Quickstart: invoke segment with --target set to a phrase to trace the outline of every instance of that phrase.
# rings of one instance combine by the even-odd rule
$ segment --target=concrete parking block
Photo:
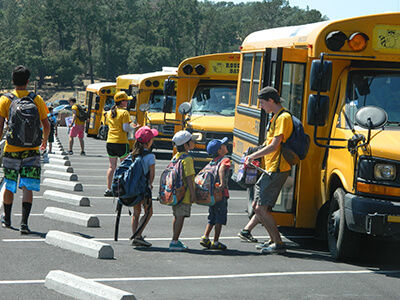
[[[44,164],[43,167],[44,170],[51,170],[63,172],[72,173],[74,172],[72,167],[70,166],[57,165],[51,164]]]
[[[50,230],[46,235],[45,243],[68,250],[79,253],[87,255],[95,258],[102,259],[114,259],[114,251],[111,245],[89,239],[63,232],[55,230]]]
[[[50,187],[63,189],[73,191],[83,191],[83,189],[82,184],[78,182],[74,182],[56,179],[50,178],[45,178],[42,183],[42,185],[46,186],[50,186]]]
[[[70,173],[66,172],[51,170],[45,170],[43,176],[44,174],[44,177],[54,178],[57,179],[71,181],[77,181],[78,179],[78,175],[74,173]]]
[[[49,158],[49,163],[51,164],[55,164],[67,166],[71,166],[71,162],[68,160],[57,159],[53,158]]]
[[[69,160],[69,157],[66,155],[52,154],[48,154],[48,157],[51,158],[65,160]]]
[[[43,195],[44,199],[58,202],[62,203],[66,203],[71,205],[80,206],[90,206],[90,202],[89,198],[84,196],[61,192],[53,190],[46,190]]]
[[[97,216],[89,214],[74,211],[63,209],[56,207],[47,207],[44,212],[44,217],[55,220],[65,222],[76,224],[81,226],[90,227],[100,227],[100,222]]]
[[[134,295],[128,292],[105,285],[76,275],[59,270],[54,270],[49,272],[45,279],[45,287],[54,290],[59,293],[68,296],[78,299],[116,299],[127,300],[136,299]]]
[[[54,153],[58,155],[67,155],[68,153],[66,151],[58,150],[53,150]]]

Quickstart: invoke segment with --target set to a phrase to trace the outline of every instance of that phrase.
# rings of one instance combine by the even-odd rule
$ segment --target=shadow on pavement
[[[223,251],[219,250],[212,250],[204,248],[203,250],[195,249],[189,249],[186,251],[182,251],[185,253],[200,255],[205,255],[212,256],[216,255],[221,256],[259,256],[260,254],[256,252],[244,251],[237,250],[233,249],[228,249]],[[138,251],[149,252],[165,252],[170,253],[179,252],[177,251],[169,251],[168,247],[134,247],[133,249]]]

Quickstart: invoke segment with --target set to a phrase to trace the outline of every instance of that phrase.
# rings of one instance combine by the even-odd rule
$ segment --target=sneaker
[[[85,156],[86,155],[85,151],[83,151],[79,154],[82,156]]]
[[[251,231],[245,230],[241,230],[238,234],[238,235],[242,240],[253,243],[257,243],[259,241],[255,238],[254,238],[250,232]]]
[[[261,251],[262,254],[282,254],[286,252],[286,247],[284,243],[276,244],[278,243],[274,243],[270,245],[270,246],[262,248]]]
[[[68,151],[68,155],[73,155],[73,151]]]
[[[106,189],[104,193],[104,196],[108,197],[112,197],[113,196],[113,192],[109,189]]]
[[[20,229],[20,233],[23,234],[29,234],[31,232],[27,224],[21,224]]]
[[[137,237],[139,238],[134,238],[132,242],[132,246],[139,246],[150,247],[153,245],[149,242],[145,241],[143,237]]]
[[[265,248],[273,244],[273,241],[270,239],[268,240],[263,243],[257,244],[255,247],[255,248],[261,250],[259,249]]]
[[[227,248],[228,247],[224,244],[217,241],[218,242],[212,242],[210,249],[221,250],[226,250]]]
[[[200,241],[200,245],[204,247],[209,249],[211,246],[211,241],[209,240],[210,239],[204,236],[202,236]]]
[[[171,242],[169,246],[169,251],[179,251],[177,252],[187,251],[188,249],[188,247],[182,243],[182,242],[178,240],[177,243]]]
[[[8,221],[6,220],[4,215],[2,215],[1,218],[1,226],[4,228],[10,228],[11,226],[11,221]]]

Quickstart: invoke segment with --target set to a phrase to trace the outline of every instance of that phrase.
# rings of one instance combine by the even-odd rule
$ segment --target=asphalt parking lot
[[[334,262],[330,257],[325,244],[314,239],[312,231],[280,228],[290,249],[283,255],[262,255],[252,244],[241,241],[236,235],[247,222],[246,207],[246,190],[231,190],[228,211],[228,224],[223,229],[221,239],[229,248],[225,251],[203,249],[199,243],[207,221],[207,208],[194,204],[192,208],[192,216],[186,220],[181,236],[182,241],[190,248],[187,253],[172,253],[167,250],[172,234],[172,208],[154,202],[154,214],[144,233],[153,246],[149,248],[133,248],[129,240],[131,235],[129,210],[123,209],[118,242],[113,241],[116,203],[112,198],[103,197],[106,181],[106,172],[108,164],[104,141],[85,138],[87,156],[74,155],[68,157],[82,187],[83,192],[69,192],[56,186],[43,186],[40,192],[34,193],[34,201],[29,224],[33,234],[21,236],[18,231],[21,214],[21,192],[17,194],[13,208],[12,229],[0,229],[0,299],[62,299],[69,298],[43,286],[46,275],[52,270],[61,270],[132,293],[138,299],[325,299],[398,299],[400,295],[399,281],[400,267],[397,245],[381,241],[365,242],[362,257],[355,263]],[[46,233],[51,230],[58,230],[109,244],[114,248],[114,259],[98,259],[53,246],[45,243]],[[100,221],[100,228],[90,228],[46,218],[42,215],[45,209],[50,206],[96,215]],[[43,192],[50,189],[89,197],[91,203],[89,207],[74,206],[44,199]],[[158,192],[158,182],[160,174],[167,164],[170,151],[157,152],[156,173],[153,196]],[[252,232],[260,241],[267,239],[266,232],[262,227],[258,227]],[[59,136],[62,143],[67,149],[68,139],[65,128],[60,128]],[[79,153],[79,142],[75,141],[74,152]]]

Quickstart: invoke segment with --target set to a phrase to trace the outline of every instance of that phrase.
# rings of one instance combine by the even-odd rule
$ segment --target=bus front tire
[[[345,193],[343,188],[337,188],[333,194],[330,205],[329,210],[327,224],[327,230],[329,251],[334,259],[342,261],[351,260],[357,257],[359,253],[360,241],[359,235],[348,229],[345,218],[345,212],[344,205]]]

